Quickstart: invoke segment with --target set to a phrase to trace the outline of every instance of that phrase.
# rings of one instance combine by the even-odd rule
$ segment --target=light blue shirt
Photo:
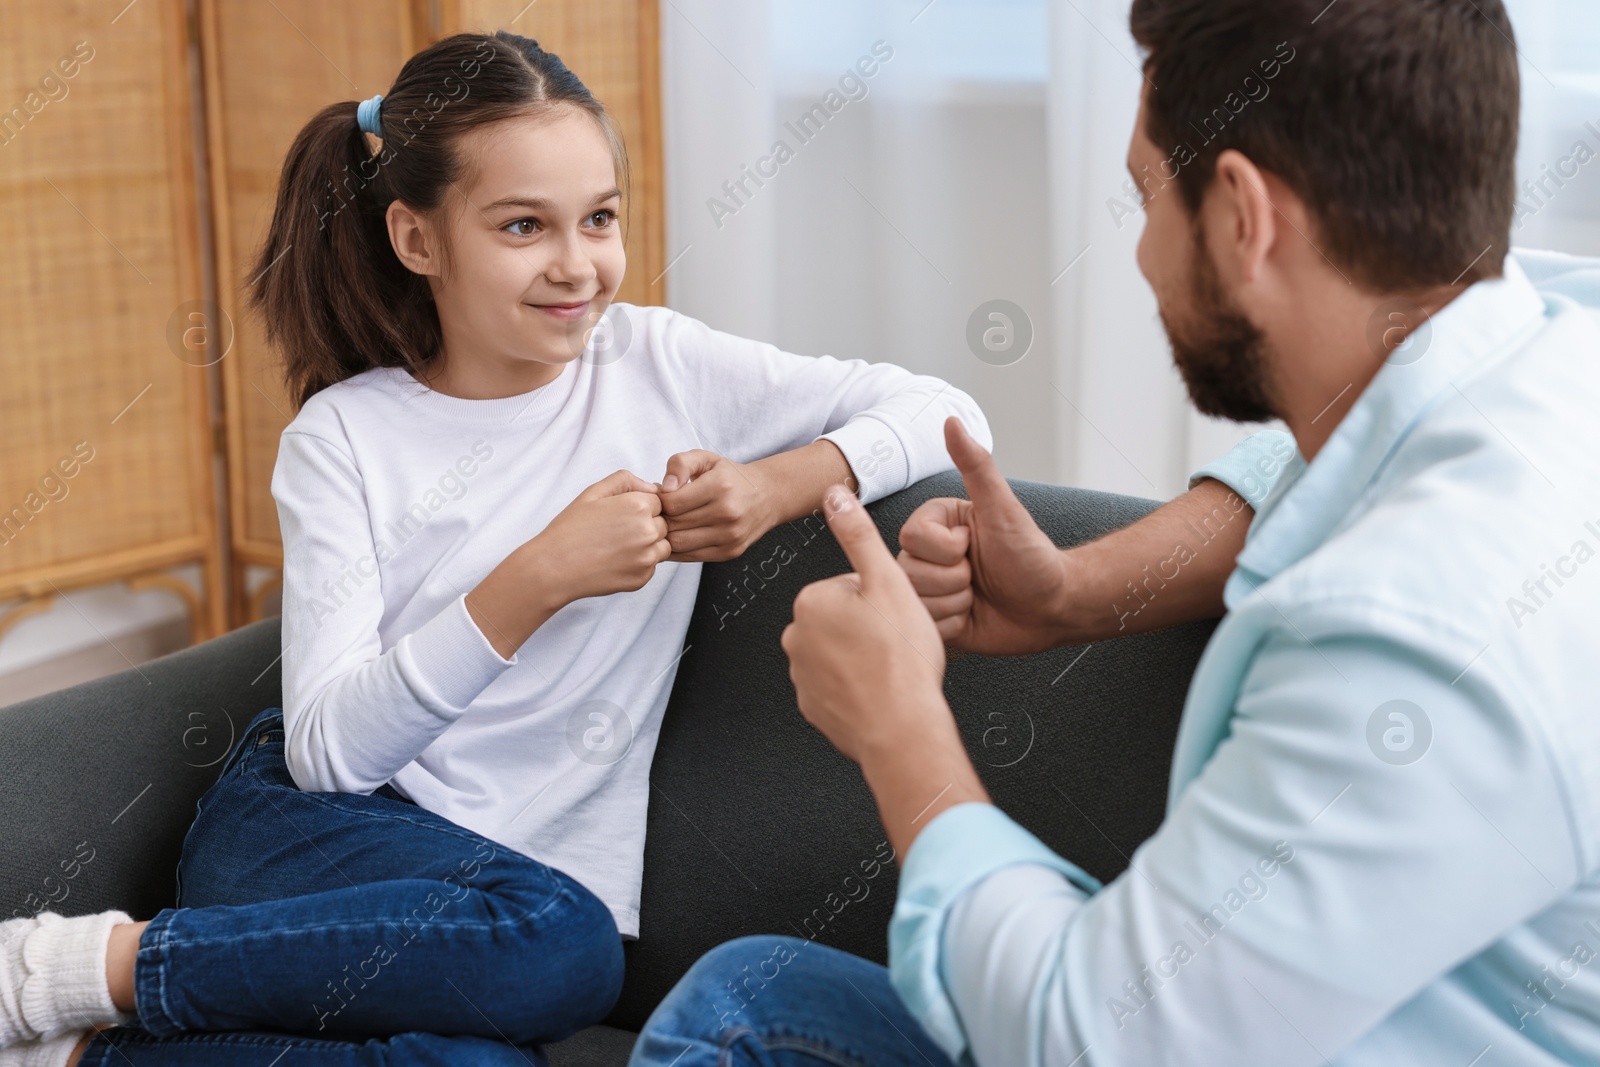
[[[1435,316],[1382,368],[1312,462],[1265,463],[1282,436],[1257,434],[1205,471],[1260,503],[1224,597],[1228,608],[1193,676],[1174,751],[1166,819],[1121,875],[1104,887],[990,805],[962,804],[935,817],[907,853],[890,934],[891,979],[902,998],[951,1057],[983,1067],[1305,1064],[1468,1067],[1600,1062],[1600,321],[1600,261],[1520,251],[1507,258],[1503,278],[1475,284]]]

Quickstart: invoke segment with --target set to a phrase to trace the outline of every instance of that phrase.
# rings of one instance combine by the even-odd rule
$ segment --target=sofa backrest
[[[610,1023],[633,1030],[700,953],[733,936],[773,933],[810,938],[883,962],[897,869],[859,772],[800,717],[779,639],[801,586],[846,569],[845,559],[818,516],[778,527],[735,562],[707,565],[652,771],[640,940],[627,944],[628,978]],[[75,915],[117,906],[142,919],[173,903],[176,861],[196,803],[249,718],[281,701],[279,619],[273,618],[119,674],[0,709],[1,919],[45,908]],[[1161,821],[1173,737],[1190,675],[1213,625],[1205,623],[1026,657],[999,659],[959,656],[950,661],[946,690],[970,753],[996,802],[1041,839],[1105,881],[1121,872],[1133,850]],[[1149,501],[1014,481],[1018,496],[1057,544],[1074,544],[1125,525],[1155,506]],[[893,551],[904,519],[926,498],[965,495],[954,473],[933,477],[870,507]]]
[[[898,871],[860,772],[801,717],[779,641],[800,587],[848,568],[842,552],[817,516],[775,529],[734,562],[707,564],[653,767],[639,941],[627,945],[627,981],[610,1023],[636,1030],[689,964],[719,942],[750,933],[806,937],[883,963]],[[1135,848],[1162,820],[1172,747],[1189,679],[1215,623],[1206,622],[1021,658],[955,657],[947,669],[946,693],[971,756],[995,802],[1050,846],[1106,882],[1123,870]],[[1128,524],[1154,508],[1156,502],[1013,480],[1018,497],[1057,545],[1077,544]],[[915,507],[933,496],[966,496],[958,474],[931,477],[869,508],[893,551],[899,552],[898,531]]]

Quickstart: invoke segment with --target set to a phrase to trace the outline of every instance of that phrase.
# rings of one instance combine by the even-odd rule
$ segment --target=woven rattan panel
[[[184,350],[183,307],[202,295],[194,159],[194,117],[182,0],[144,0],[119,12],[117,3],[0,1],[0,244],[6,260],[0,283],[0,597],[41,594],[206,555],[214,539],[203,349]]]
[[[277,512],[269,490],[280,432],[292,416],[276,358],[266,345],[259,317],[247,311],[244,298],[253,260],[265,236],[285,155],[296,134],[311,116],[332,102],[363,99],[386,90],[412,47],[411,22],[405,6],[395,0],[273,0],[204,0],[201,7],[206,57],[207,105],[220,301],[236,329],[233,350],[223,363],[228,426],[230,502],[235,546],[248,559],[270,563],[279,543]]]

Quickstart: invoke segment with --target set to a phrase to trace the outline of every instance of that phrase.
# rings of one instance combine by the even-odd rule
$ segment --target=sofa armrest
[[[129,670],[0,708],[0,809],[5,815],[0,883],[0,920],[47,909],[73,916],[117,907],[142,920],[174,904],[176,863],[199,796],[213,782],[240,729],[260,710],[279,703],[280,621],[274,617]]]

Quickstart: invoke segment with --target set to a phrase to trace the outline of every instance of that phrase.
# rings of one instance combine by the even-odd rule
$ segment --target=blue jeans
[[[797,937],[744,937],[719,946],[700,958],[651,1015],[633,1051],[629,1067],[731,1067],[749,1065],[771,1067],[952,1067],[952,1063],[900,1001],[883,966]]]
[[[80,1060],[83,1067],[184,1067],[201,1064],[295,1067],[361,1065],[545,1065],[540,1047],[599,1021],[610,1011],[622,988],[623,958],[620,935],[606,906],[573,878],[414,805],[386,784],[372,795],[301,792],[286,771],[281,710],[271,707],[254,716],[215,784],[204,794],[185,840],[178,872],[178,907],[160,911],[141,935],[133,972],[138,1024],[101,1031]]]

